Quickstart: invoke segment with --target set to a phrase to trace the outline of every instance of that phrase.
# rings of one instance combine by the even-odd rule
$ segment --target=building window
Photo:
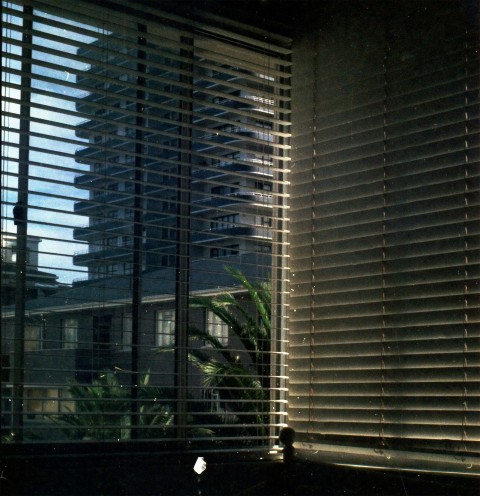
[[[255,247],[255,251],[263,253],[271,253],[272,249],[271,245],[269,244],[256,244]]]
[[[177,236],[177,232],[176,229],[170,228],[162,228],[162,240],[176,240]]]
[[[132,314],[128,313],[122,314],[122,349],[125,351],[130,351],[132,347]]]
[[[229,337],[229,328],[227,324],[217,315],[211,311],[207,311],[207,317],[206,321],[207,333],[213,337],[214,337],[224,346],[228,345]]]
[[[256,219],[256,224],[261,226],[264,227],[272,227],[272,219],[271,217],[261,216],[257,216]]]
[[[24,348],[26,352],[31,351],[37,351],[42,349],[43,331],[44,327],[42,323],[33,323],[25,325],[25,341]]]
[[[175,312],[172,308],[167,310],[160,310],[156,312],[156,322],[155,345],[161,347],[170,346],[174,344],[175,324]]]
[[[174,211],[176,208],[176,203],[172,200],[164,200],[162,203],[162,210],[166,212]]]
[[[133,191],[135,186],[133,182],[125,182],[124,185],[124,190],[125,192],[129,192]]]
[[[26,406],[25,410],[28,415],[32,415],[53,414],[58,413],[58,388],[26,388]]]
[[[76,402],[72,398],[71,392],[67,389],[59,389],[58,392],[59,401],[58,402],[58,413],[70,413],[76,411]]]
[[[239,190],[238,189],[237,187],[232,186],[220,185],[222,186],[218,186],[212,187],[211,192],[213,194],[219,195],[223,195],[232,194]]]
[[[210,257],[213,258],[219,258],[238,255],[239,251],[239,245],[235,244],[220,248],[211,248],[210,251]]]
[[[267,191],[272,191],[272,184],[268,182],[260,181],[256,181],[255,184],[255,188],[260,190]]]
[[[78,344],[78,320],[73,318],[63,319],[62,326],[62,348],[67,349],[73,349],[77,348]]]
[[[161,256],[160,265],[163,267],[174,267],[175,265],[176,259],[175,255],[163,255]]]
[[[211,229],[226,229],[234,227],[234,225],[239,223],[239,214],[232,214],[230,215],[220,216],[213,219],[210,224]]]

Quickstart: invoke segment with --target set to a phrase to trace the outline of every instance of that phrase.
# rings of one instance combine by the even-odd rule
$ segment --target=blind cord
[[[469,260],[469,244],[468,237],[469,233],[468,226],[469,217],[468,212],[468,183],[469,175],[468,171],[469,161],[469,115],[468,111],[469,99],[468,93],[469,89],[468,81],[469,73],[468,67],[469,61],[468,51],[469,47],[468,37],[469,33],[466,28],[464,47],[465,52],[464,61],[464,234],[464,266],[463,270],[464,282],[464,301],[463,324],[463,364],[462,371],[463,375],[462,398],[462,428],[460,446],[460,451],[467,454],[468,433],[467,435],[468,423],[468,379],[468,333],[469,287],[468,274]]]
[[[381,346],[380,367],[381,380],[380,387],[379,430],[377,451],[381,453],[386,448],[385,425],[386,421],[385,416],[386,407],[385,402],[385,393],[387,369],[386,364],[386,354],[387,350],[386,337],[387,321],[386,323],[387,309],[386,280],[387,268],[387,242],[386,237],[387,183],[387,153],[388,149],[387,145],[388,101],[389,96],[388,91],[388,67],[390,47],[389,44],[389,32],[387,23],[385,17],[384,46],[384,50],[382,66],[383,74],[382,133],[382,195],[383,199],[382,218],[382,244],[381,249],[382,253],[381,264],[382,286],[382,300]]]
[[[315,319],[316,315],[315,310],[315,275],[316,265],[315,260],[316,252],[315,248],[316,244],[316,194],[317,192],[316,187],[317,179],[316,175],[317,159],[316,147],[317,145],[317,94],[318,88],[317,84],[318,78],[318,72],[317,67],[319,59],[318,54],[318,37],[316,31],[313,40],[313,47],[314,51],[313,62],[313,88],[312,117],[312,163],[311,186],[311,239],[311,252],[310,269],[311,277],[310,300],[310,324],[309,369],[310,373],[309,382],[309,420],[308,424],[310,429],[314,430],[312,424],[314,405],[314,385],[315,353],[314,349],[315,345]]]

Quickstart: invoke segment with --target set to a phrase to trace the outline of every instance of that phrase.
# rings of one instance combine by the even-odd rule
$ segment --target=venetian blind
[[[185,17],[134,2],[109,2],[110,9],[88,2],[2,2],[3,61],[2,68],[2,255],[2,303],[2,442],[126,441],[154,439],[170,446],[234,449],[266,449],[284,422],[284,344],[279,323],[283,321],[285,178],[289,131],[289,52],[287,39],[194,11]],[[208,306],[218,294],[224,299],[219,312],[226,313],[226,330],[219,340],[217,329],[209,325]]]
[[[415,4],[406,2],[401,9],[357,9],[312,21],[293,49],[293,124],[291,223],[291,305],[289,345],[289,420],[297,432],[299,455],[358,465],[478,474],[480,389],[479,384],[479,193],[479,94],[478,30],[473,12],[453,2]]]

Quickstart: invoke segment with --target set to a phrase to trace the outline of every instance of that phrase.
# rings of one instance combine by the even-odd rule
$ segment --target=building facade
[[[269,68],[260,67],[261,55],[218,42],[215,51],[224,53],[224,60],[214,60],[207,65],[195,51],[207,51],[212,42],[207,39],[196,40],[189,56],[193,71],[189,80],[182,81],[177,71],[188,64],[176,61],[176,52],[156,49],[155,42],[145,38],[145,50],[117,47],[114,33],[78,52],[78,56],[94,58],[89,69],[77,78],[78,85],[92,89],[75,105],[78,112],[89,117],[77,127],[76,135],[90,144],[76,151],[76,160],[90,169],[75,178],[75,186],[88,191],[88,198],[75,203],[74,211],[88,219],[87,225],[74,229],[74,238],[86,244],[86,248],[76,253],[73,260],[75,265],[87,267],[89,279],[133,274],[135,239],[141,237],[141,272],[174,266],[179,236],[178,217],[186,217],[191,229],[189,255],[192,260],[237,256],[249,253],[271,253],[273,236],[275,199],[272,194],[285,156],[286,120],[275,100],[287,98],[275,88],[276,76],[269,74]],[[255,57],[259,60],[257,72],[250,68],[233,68],[230,58]],[[186,185],[189,198],[187,206],[179,193],[180,167],[189,168]],[[146,101],[139,113],[137,108],[140,95]],[[131,83],[134,77],[143,79],[139,88]],[[142,55],[142,72],[138,75],[138,55]],[[172,40],[179,37],[173,30],[169,35]],[[185,83],[193,88],[186,91]]]

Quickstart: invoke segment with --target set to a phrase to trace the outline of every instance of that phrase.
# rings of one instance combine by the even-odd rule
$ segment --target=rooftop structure
[[[28,235],[27,240],[26,295],[26,299],[33,299],[52,294],[66,285],[59,283],[55,274],[45,271],[39,270],[39,245],[42,240],[36,236]],[[2,278],[1,291],[1,305],[12,305],[15,300],[16,277],[17,237],[16,233],[1,233],[1,274]]]

